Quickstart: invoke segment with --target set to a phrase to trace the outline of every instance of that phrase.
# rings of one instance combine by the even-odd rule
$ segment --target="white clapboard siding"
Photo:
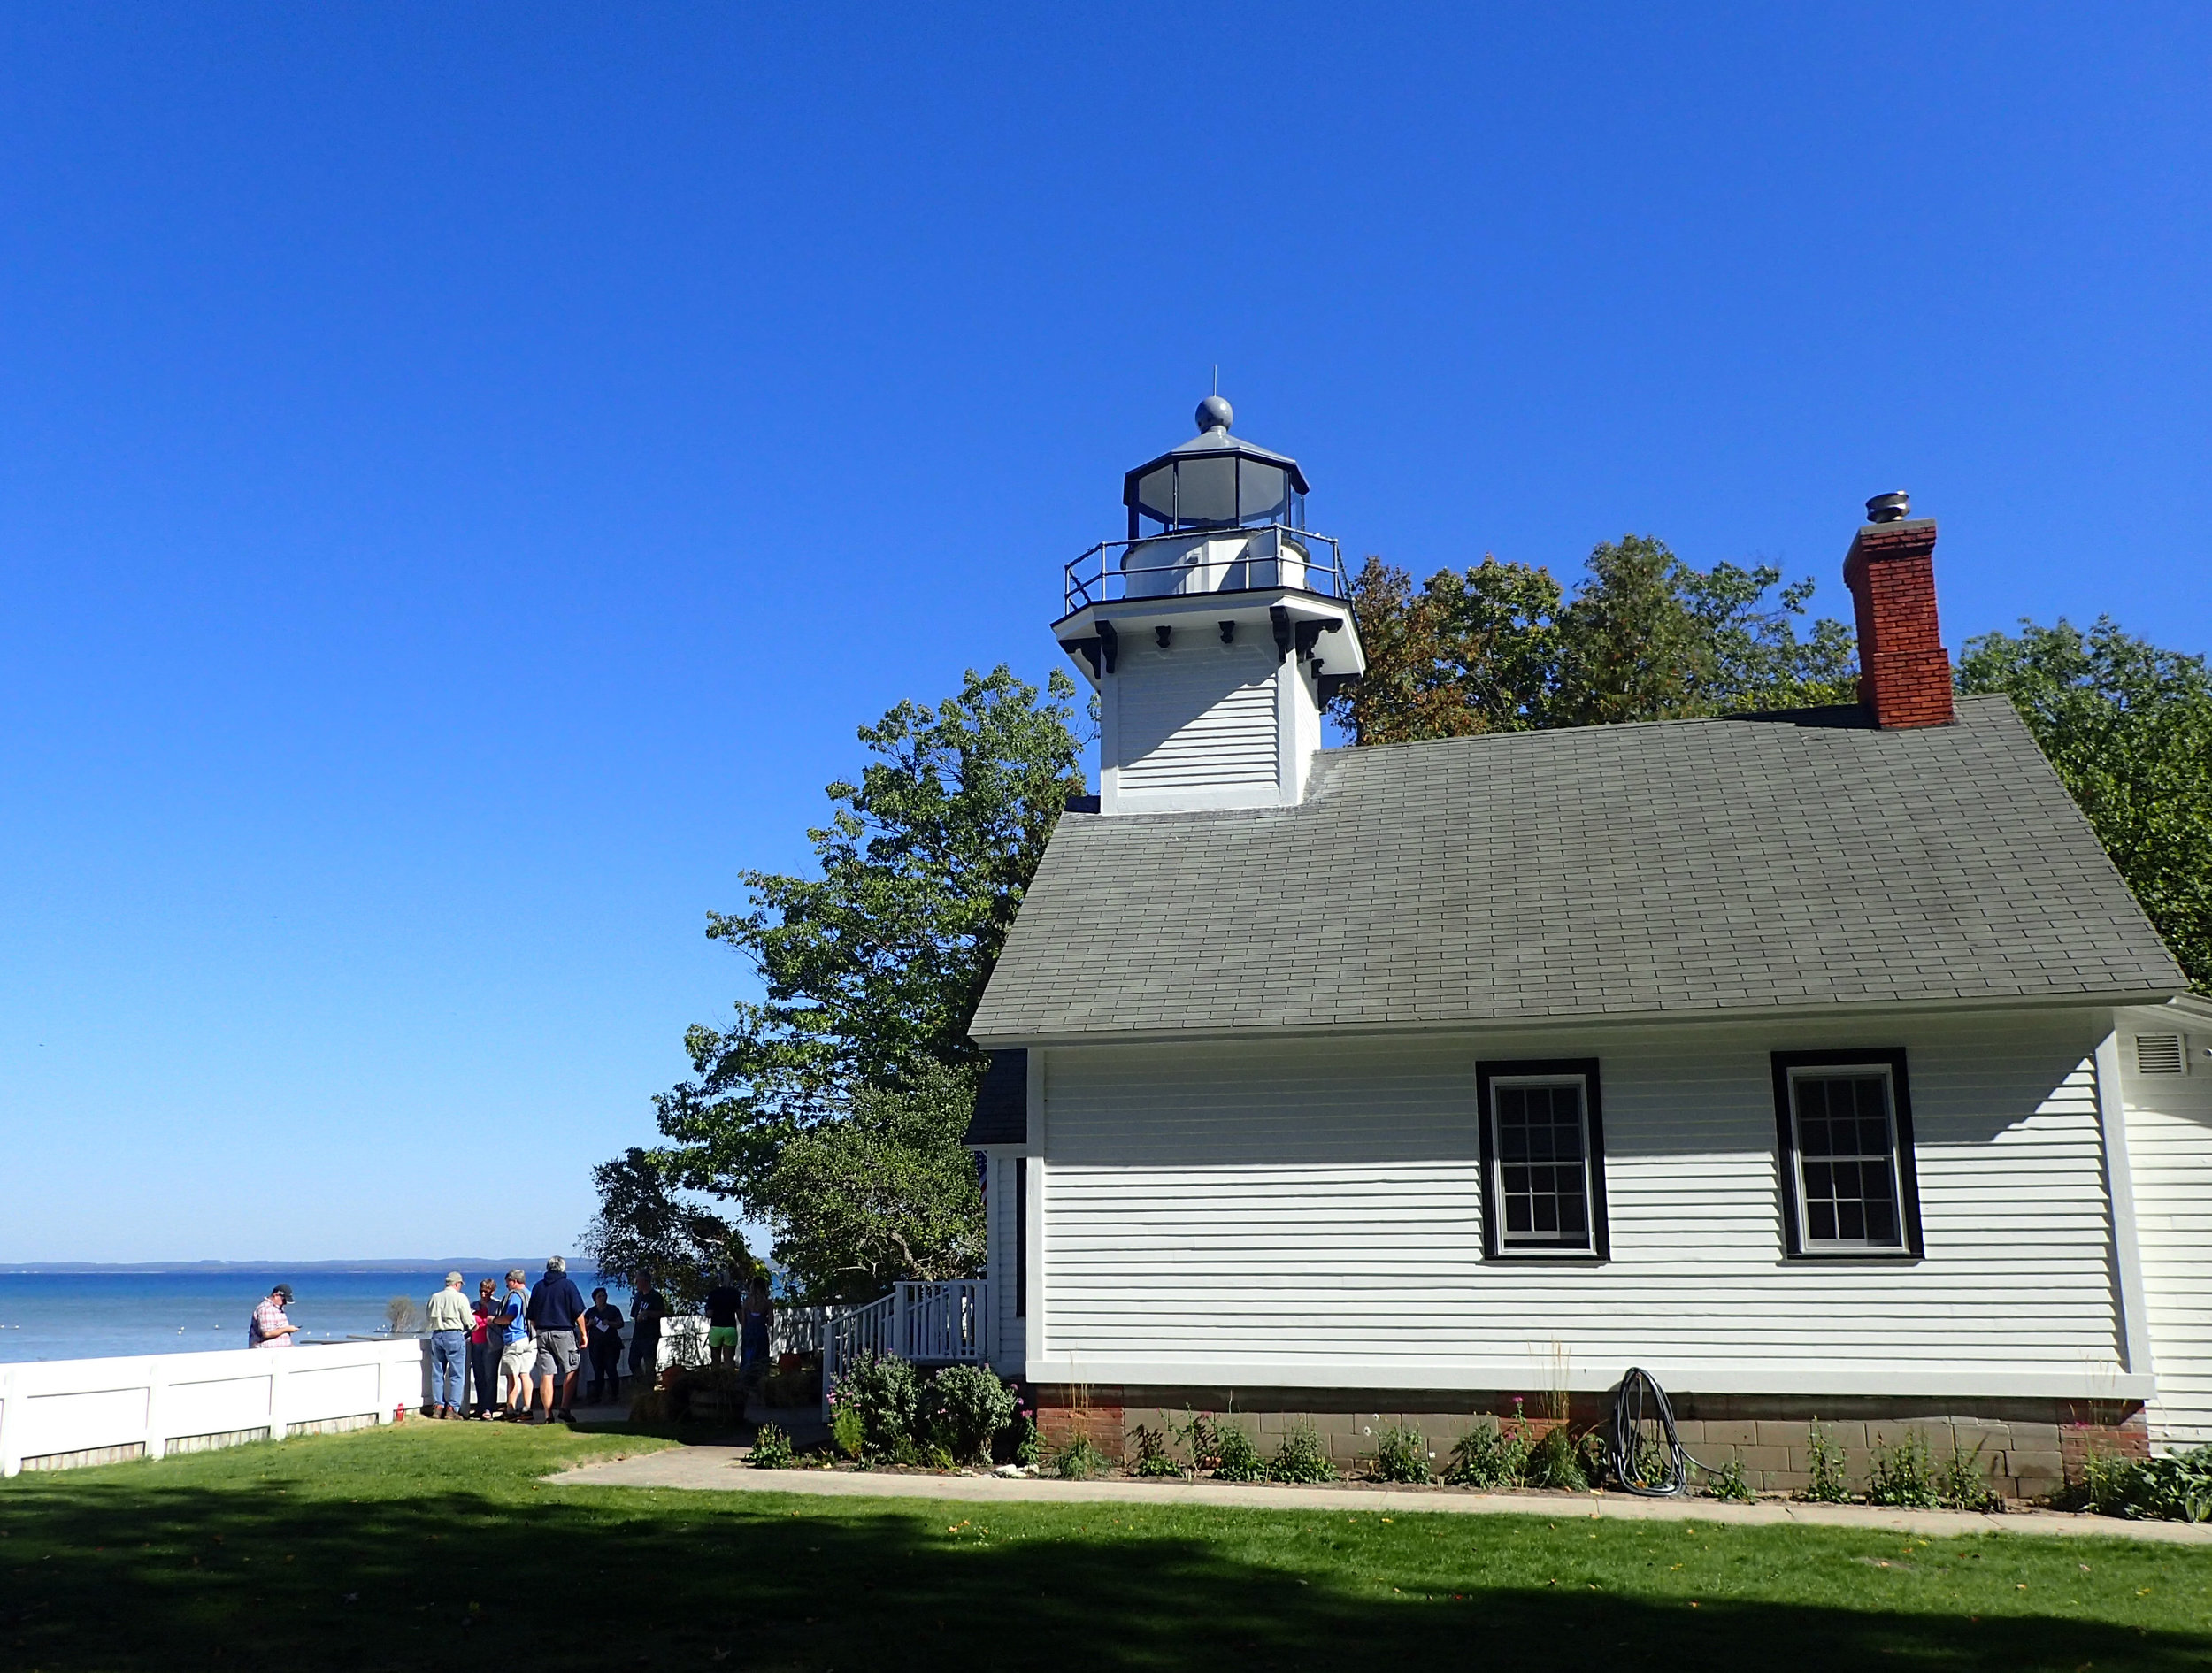
[[[1223,647],[1209,632],[1186,632],[1164,652],[1145,641],[1128,641],[1121,652],[1118,683],[1119,786],[1125,793],[1275,785],[1279,777],[1275,655],[1271,648],[1246,641]]]
[[[2124,1025],[2122,1059],[2127,1140],[2147,1316],[2158,1388],[2147,1412],[2154,1437],[2170,1444],[2212,1444],[2212,1071],[2193,1033],[2189,1043],[2200,1053],[2186,1076],[2139,1075]],[[2159,1032],[2181,1032],[2167,1022]]]
[[[2097,1019],[2080,1012],[2035,1017],[1932,1019],[1839,1031],[1832,1024],[1595,1029],[1567,1034],[1058,1048],[1047,1055],[1045,1357],[1031,1377],[1099,1383],[1235,1379],[1288,1385],[1514,1387],[1548,1372],[1554,1342],[1567,1352],[1575,1386],[1603,1386],[1639,1362],[1679,1387],[1716,1393],[1877,1390],[2096,1394],[2124,1372],[2093,1063]],[[1907,1048],[1927,1258],[1918,1262],[1785,1261],[1781,1250],[1770,1051],[1851,1045]],[[1600,1266],[1484,1260],[1473,1068],[1479,1058],[1599,1057],[1612,1259]]]

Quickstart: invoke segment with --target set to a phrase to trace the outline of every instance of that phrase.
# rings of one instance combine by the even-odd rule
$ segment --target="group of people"
[[[588,1367],[586,1403],[620,1399],[625,1325],[629,1325],[629,1374],[654,1376],[668,1303],[649,1274],[639,1276],[628,1320],[603,1288],[595,1289],[589,1307],[567,1273],[565,1258],[554,1255],[534,1286],[522,1268],[511,1269],[501,1284],[489,1278],[480,1280],[473,1299],[465,1294],[464,1275],[453,1270],[426,1306],[431,1349],[431,1396],[424,1415],[439,1419],[472,1418],[544,1424],[572,1418],[578,1383]],[[264,1349],[288,1348],[299,1331],[286,1314],[296,1295],[289,1284],[279,1284],[255,1308],[248,1331],[248,1346]]]
[[[490,1278],[480,1279],[472,1300],[465,1293],[464,1274],[453,1270],[426,1305],[431,1348],[431,1396],[424,1416],[442,1420],[470,1418],[541,1424],[572,1420],[577,1384],[588,1366],[585,1402],[619,1401],[625,1326],[629,1326],[627,1369],[632,1377],[656,1375],[668,1303],[649,1272],[635,1279],[629,1317],[598,1287],[588,1307],[560,1256],[552,1256],[534,1286],[520,1267],[507,1271],[503,1289]],[[756,1276],[743,1290],[731,1272],[703,1300],[710,1362],[718,1368],[735,1368],[748,1383],[764,1376],[771,1348],[773,1306],[766,1279]],[[295,1297],[290,1285],[280,1284],[257,1306],[249,1330],[249,1346],[264,1349],[290,1347],[297,1330],[285,1312]]]
[[[629,1369],[633,1376],[656,1366],[667,1303],[649,1275],[639,1280],[629,1320],[603,1288],[595,1288],[588,1307],[559,1256],[554,1256],[534,1286],[519,1267],[506,1273],[503,1293],[495,1293],[493,1279],[480,1279],[474,1300],[465,1297],[462,1274],[448,1273],[446,1287],[430,1300],[431,1399],[425,1416],[441,1419],[474,1418],[541,1424],[572,1420],[578,1383],[584,1379],[586,1403],[619,1401],[625,1324],[631,1326]]]

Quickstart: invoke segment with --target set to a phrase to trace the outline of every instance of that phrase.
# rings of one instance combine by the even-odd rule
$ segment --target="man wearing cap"
[[[249,1347],[268,1349],[288,1347],[293,1345],[291,1339],[299,1328],[289,1321],[285,1309],[294,1300],[294,1291],[288,1284],[280,1283],[256,1308],[250,1326]]]
[[[426,1416],[444,1419],[459,1418],[465,1409],[465,1375],[468,1334],[474,1319],[463,1289],[464,1278],[457,1270],[447,1273],[445,1287],[430,1298],[426,1308],[431,1343],[431,1402]]]
[[[543,1277],[531,1291],[527,1311],[528,1323],[535,1329],[538,1352],[535,1362],[541,1408],[537,1423],[550,1423],[555,1416],[572,1422],[572,1399],[580,1362],[580,1347],[587,1333],[585,1301],[575,1284],[566,1276],[565,1257],[549,1257]]]
[[[498,1369],[509,1389],[508,1421],[522,1421],[528,1410],[531,1378],[537,1353],[526,1312],[529,1301],[526,1275],[521,1268],[509,1270],[505,1278],[506,1293],[499,1303],[496,1328],[502,1343]]]

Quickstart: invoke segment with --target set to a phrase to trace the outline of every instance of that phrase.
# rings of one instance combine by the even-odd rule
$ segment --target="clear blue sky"
[[[738,958],[701,937],[704,911],[741,904],[741,870],[795,865],[863,720],[1002,659],[1042,676],[1061,563],[1118,527],[1119,472],[1182,437],[1215,363],[1245,433],[1304,462],[1315,525],[1418,572],[1496,555],[1571,570],[1596,540],[1650,531],[1694,561],[1772,559],[1846,614],[1838,564],[1867,495],[1902,486],[1934,517],[1945,637],[2101,610],[2171,647],[2212,650],[2208,18],[2202,8],[1574,8],[1023,10],[234,4],[11,7],[0,32],[0,1260],[360,1256],[564,1248],[588,1215],[588,1165],[651,1132],[649,1096],[684,1071],[680,1032],[749,987]]]

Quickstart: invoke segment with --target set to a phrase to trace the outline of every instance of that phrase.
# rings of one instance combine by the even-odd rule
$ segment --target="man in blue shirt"
[[[531,1378],[537,1354],[526,1315],[529,1301],[526,1274],[518,1267],[506,1273],[504,1297],[501,1299],[495,1325],[502,1345],[498,1371],[508,1382],[509,1421],[524,1421],[529,1409]]]
[[[580,1350],[588,1331],[585,1301],[576,1285],[566,1276],[565,1257],[549,1257],[543,1277],[531,1293],[527,1310],[528,1323],[535,1329],[538,1352],[535,1362],[541,1408],[535,1422],[572,1421],[572,1401],[581,1358]],[[559,1400],[555,1400],[557,1378],[559,1383]]]

